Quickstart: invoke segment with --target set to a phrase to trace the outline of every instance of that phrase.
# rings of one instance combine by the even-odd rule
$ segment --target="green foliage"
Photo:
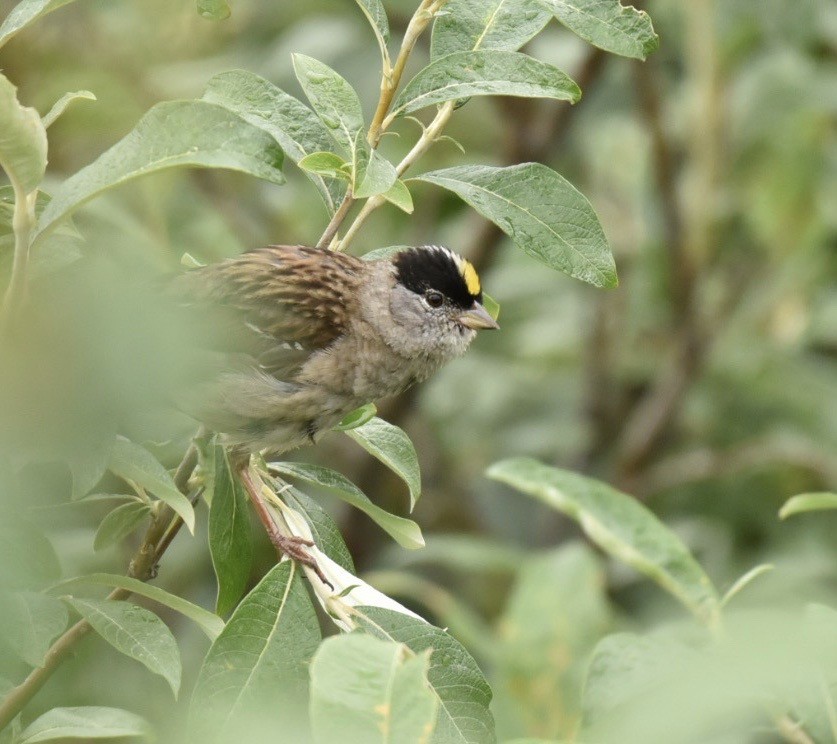
[[[46,168],[47,144],[45,127],[36,111],[32,108],[21,106],[16,97],[16,89],[7,78],[0,76],[0,157],[0,166],[6,172],[17,194],[28,194],[35,190],[43,177]]]
[[[60,600],[36,592],[18,592],[12,593],[3,591],[0,595],[4,612],[0,616],[0,637],[7,648],[32,667],[41,666],[51,643],[66,628],[68,617],[67,609]]]
[[[33,721],[20,735],[17,739],[18,744],[33,744],[46,741],[72,739],[81,739],[88,740],[137,737],[148,738],[151,734],[152,729],[148,722],[136,714],[119,709],[95,706],[54,708]]]

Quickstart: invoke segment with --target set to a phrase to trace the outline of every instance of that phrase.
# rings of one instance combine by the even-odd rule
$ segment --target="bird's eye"
[[[425,293],[425,299],[428,305],[432,308],[437,308],[441,307],[444,302],[444,297],[439,291],[431,290]]]

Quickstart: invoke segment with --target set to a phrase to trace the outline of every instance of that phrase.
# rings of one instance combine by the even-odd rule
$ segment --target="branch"
[[[36,223],[35,210],[35,202],[37,195],[37,190],[27,195],[15,180],[11,179],[15,195],[15,200],[13,217],[14,247],[14,253],[11,277],[4,299],[2,310],[2,323],[0,323],[0,336],[9,331],[20,306],[25,298],[27,288],[29,256],[32,231]]]

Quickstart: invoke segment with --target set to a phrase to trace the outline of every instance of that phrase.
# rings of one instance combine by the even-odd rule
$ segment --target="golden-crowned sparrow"
[[[377,260],[365,260],[341,253],[301,246],[273,246],[248,252],[234,258],[184,273],[177,278],[172,289],[182,299],[209,314],[224,352],[215,362],[210,380],[195,387],[184,405],[209,428],[220,433],[232,451],[244,484],[278,548],[313,566],[298,540],[294,546],[270,529],[254,483],[246,466],[250,453],[268,449],[277,453],[312,442],[361,405],[402,391],[417,382],[425,380],[443,364],[464,353],[479,329],[499,328],[483,306],[480,282],[473,265],[448,249],[436,246],[411,248]]]

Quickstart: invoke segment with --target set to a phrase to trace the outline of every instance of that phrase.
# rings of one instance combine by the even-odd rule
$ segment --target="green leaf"
[[[179,491],[170,474],[149,451],[123,437],[118,436],[111,454],[109,468],[113,473],[127,481],[137,485],[150,492],[171,507],[184,521],[190,532],[194,533],[194,510],[188,498]]]
[[[779,512],[780,519],[785,519],[792,516],[807,512],[816,511],[837,509],[837,493],[829,492],[817,492],[815,493],[806,493],[794,496],[783,505]]]
[[[213,566],[217,577],[218,589],[216,604],[216,614],[223,616],[230,612],[245,592],[252,567],[253,551],[247,496],[231,466],[225,450],[219,445],[215,446],[215,472],[209,519],[208,539]]]
[[[322,487],[334,493],[348,503],[364,512],[402,546],[411,549],[423,547],[424,543],[419,526],[411,520],[396,516],[382,509],[369,500],[367,496],[342,474],[324,467],[310,463],[290,462],[271,462],[269,468],[284,475],[300,479]]]
[[[274,567],[237,607],[223,631],[210,648],[198,676],[191,705],[190,716],[195,735],[191,741],[204,734],[228,743],[235,733],[252,731],[252,724],[257,720],[287,741],[295,741],[289,722],[305,711],[309,663],[320,640],[319,627],[314,610],[294,563],[286,560]]]
[[[423,174],[415,179],[432,183],[454,192],[486,218],[498,225],[525,252],[553,268],[599,287],[614,287],[617,283],[614,260],[598,219],[587,199],[564,178],[546,166],[536,163],[526,163],[510,167],[464,166],[445,169]]]
[[[231,14],[231,10],[228,4],[223,0],[197,0],[197,12],[203,17],[208,19],[217,21],[229,18]]]
[[[723,608],[739,593],[757,578],[764,574],[774,570],[775,566],[771,564],[761,564],[752,568],[735,581],[733,585],[725,592],[719,605]]]
[[[493,718],[489,709],[491,690],[475,661],[461,644],[444,631],[421,620],[390,610],[372,607],[360,608],[357,618],[360,628],[372,636],[404,644],[417,654],[430,650],[430,666],[426,676],[439,701],[436,727],[431,741],[435,744],[490,744],[496,741]]]
[[[35,526],[13,514],[0,512],[0,588],[15,589],[25,589],[40,588],[56,580],[61,572],[57,555],[49,539]]]
[[[282,492],[282,498],[289,506],[302,514],[308,523],[317,546],[322,552],[350,573],[354,574],[356,570],[351,556],[338,526],[334,520],[316,501],[297,489],[288,485]]]
[[[209,82],[203,96],[205,100],[221,105],[237,114],[247,122],[266,131],[278,141],[291,160],[298,164],[307,154],[331,150],[334,139],[316,115],[304,104],[266,80],[248,71],[234,70],[215,75]],[[318,189],[330,213],[334,212],[337,204],[343,199],[347,187],[341,180],[325,179],[314,173],[306,173]]]
[[[65,605],[58,599],[39,593],[30,592],[4,593],[0,594],[0,603],[3,609],[0,613],[0,637],[5,641],[5,645],[27,663],[34,667],[42,666],[46,652],[54,639],[65,630],[68,620],[68,614]]]
[[[558,20],[581,38],[606,51],[633,58],[644,59],[659,46],[659,39],[653,28],[651,20],[645,12],[632,7],[623,7],[618,0],[544,0],[547,7],[551,7]]]
[[[222,106],[201,100],[164,102],[156,105],[145,114],[132,131],[92,163],[71,176],[56,190],[39,223],[38,237],[42,238],[62,220],[85,202],[104,191],[136,178],[173,167],[223,168],[240,171],[279,184],[284,182],[282,171],[283,153],[274,138]]]
[[[380,0],[356,0],[359,6],[371,25],[376,37],[380,50],[385,70],[389,65],[389,54],[387,48],[387,43],[389,39],[389,25],[386,12]]]
[[[397,245],[395,246],[391,246],[383,247],[371,250],[362,255],[361,258],[368,261],[374,260],[387,259],[391,257],[397,253],[405,250],[409,250],[413,246],[405,245]]]
[[[551,11],[544,6],[542,0],[449,0],[444,8],[444,12],[438,15],[434,23],[431,42],[431,59],[435,60],[451,53],[479,49],[496,49],[515,52],[540,31],[550,19]]]
[[[315,742],[330,744],[337,741],[374,743],[426,744],[435,724],[438,700],[428,684],[429,651],[415,655],[403,644],[354,633],[326,638],[315,655],[311,667],[311,714]]]
[[[118,506],[107,514],[101,522],[94,538],[94,551],[98,552],[120,542],[137,528],[148,516],[152,512],[149,504],[132,501],[132,502]]]
[[[350,170],[347,167],[347,163],[344,158],[332,152],[321,151],[307,154],[298,163],[299,168],[310,173],[325,176],[331,178],[340,178],[348,180],[351,176]]]
[[[404,181],[398,179],[390,188],[390,189],[382,194],[385,199],[403,211],[408,214],[412,214],[414,210],[413,200],[409,190]]]
[[[366,423],[376,416],[377,409],[374,403],[368,403],[346,415],[334,429],[338,431],[345,431],[356,428]]]
[[[168,682],[176,698],[181,678],[181,664],[179,651],[172,633],[162,620],[147,609],[123,601],[86,599],[70,597],[65,600],[86,620],[101,637],[122,653],[140,662],[152,672],[161,676]]]
[[[389,191],[397,180],[397,173],[394,166],[374,149],[370,149],[360,133],[355,148],[355,160],[353,186],[353,194],[357,199],[366,198]]]
[[[66,580],[55,585],[50,589],[53,593],[74,591],[77,587],[90,585],[122,588],[159,603],[181,614],[195,622],[207,636],[210,640],[214,640],[224,628],[224,621],[216,615],[180,597],[155,586],[130,577],[112,574],[100,573],[94,573]]]
[[[716,622],[719,609],[717,593],[709,578],[682,542],[645,507],[633,498],[593,479],[545,465],[527,458],[516,458],[496,463],[489,468],[487,475],[537,499],[578,521],[589,538],[604,550],[653,580],[679,600],[699,618],[706,622]]]
[[[150,725],[145,719],[133,713],[121,709],[95,706],[53,708],[36,719],[20,734],[20,738],[16,739],[16,744],[33,744],[60,739],[95,739],[133,737],[150,738],[152,733]]]
[[[341,145],[347,153],[355,153],[357,136],[362,133],[364,126],[361,104],[357,94],[350,84],[340,75],[322,62],[302,54],[293,54],[292,59],[297,79],[316,113],[335,141]]]
[[[73,101],[80,100],[86,100],[97,101],[96,97],[92,92],[85,90],[81,90],[73,92],[69,92],[60,97],[47,113],[42,117],[43,127],[48,128],[62,114]]]
[[[575,103],[581,97],[581,91],[577,84],[557,67],[518,52],[490,50],[481,51],[458,52],[437,59],[418,73],[401,92],[391,108],[396,114],[409,113],[430,105],[473,96],[492,95],[551,98]]]
[[[497,301],[485,293],[483,293],[483,299],[482,304],[491,317],[494,321],[498,320],[500,313],[500,306]]]
[[[0,26],[0,47],[19,31],[42,16],[67,4],[73,0],[22,0],[11,11]]]
[[[344,432],[362,447],[389,468],[407,484],[409,491],[411,512],[421,493],[421,480],[419,464],[415,448],[407,435],[398,427],[376,417],[372,419],[364,425]]]
[[[22,106],[17,99],[15,86],[4,76],[0,74],[0,165],[17,191],[28,194],[36,190],[44,175],[47,161],[47,144],[46,131],[38,113],[34,108]]]

